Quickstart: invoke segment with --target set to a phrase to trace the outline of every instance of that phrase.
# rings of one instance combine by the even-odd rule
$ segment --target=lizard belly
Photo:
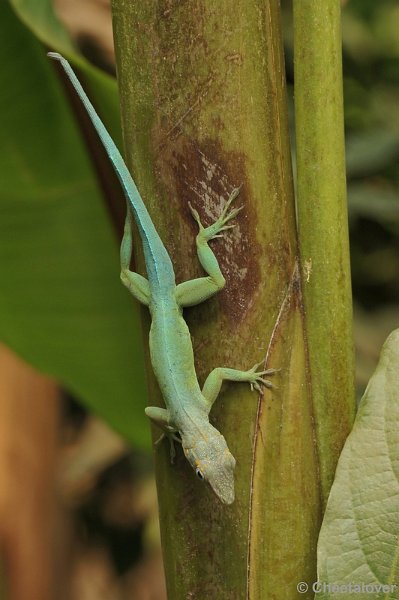
[[[149,340],[152,365],[166,404],[172,415],[177,415],[190,401],[201,396],[194,365],[194,357],[190,333],[188,327],[181,314],[179,307],[175,306],[167,306],[161,310],[154,311]]]

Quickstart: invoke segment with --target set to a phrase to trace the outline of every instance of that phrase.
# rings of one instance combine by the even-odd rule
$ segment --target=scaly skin
[[[60,62],[82,101],[104,146],[120,180],[126,196],[128,208],[121,248],[121,280],[136,299],[149,307],[152,319],[149,341],[152,365],[165,401],[166,409],[155,407],[147,407],[145,413],[170,438],[174,454],[173,441],[180,441],[185,455],[200,479],[207,481],[215,493],[224,504],[231,504],[234,500],[234,470],[236,462],[229,450],[222,434],[209,423],[209,413],[224,380],[248,382],[252,388],[260,391],[262,384],[271,388],[271,383],[262,376],[274,373],[274,369],[256,371],[261,363],[246,371],[224,368],[213,369],[201,390],[195,372],[193,351],[190,334],[182,315],[184,307],[197,304],[212,296],[224,287],[225,281],[215,256],[207,243],[235,225],[228,224],[242,208],[230,208],[239,193],[239,188],[232,192],[219,218],[208,227],[204,227],[196,210],[190,205],[190,209],[199,227],[196,243],[199,260],[207,276],[176,285],[173,266],[167,251],[158,234],[141,197],[119,152],[87,97],[68,62],[57,53],[49,53],[50,57]],[[148,279],[129,270],[132,248],[132,215],[138,227],[143,246]]]

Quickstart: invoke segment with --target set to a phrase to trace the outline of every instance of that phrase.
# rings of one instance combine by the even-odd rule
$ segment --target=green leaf
[[[399,556],[398,547],[399,525],[399,328],[389,336],[382,349],[379,365],[371,379],[360,405],[353,429],[346,442],[339,461],[318,542],[318,578],[321,584],[340,585],[347,584],[396,586],[399,582]],[[351,593],[340,593],[339,599],[354,598],[364,600],[386,598],[399,599],[399,585],[391,593],[382,591]],[[324,593],[317,594],[317,600],[335,597],[328,588]]]
[[[84,77],[85,86],[90,92],[90,96],[96,108],[119,148],[122,148],[122,142],[120,124],[117,86],[115,78],[103,72],[89,63],[76,49],[63,25],[58,19],[54,11],[52,0],[8,0],[19,18],[41,42],[51,49],[61,53],[79,70],[79,74]]]
[[[396,232],[399,220],[399,194],[392,186],[384,185],[379,186],[368,183],[351,183],[348,188],[349,218],[361,217],[365,217],[380,223]]]
[[[56,377],[134,444],[148,448],[149,439],[147,422],[143,413],[145,390],[141,337],[136,308],[120,283],[118,249],[92,169],[73,118],[67,105],[52,67],[42,47],[16,18],[7,1],[0,4],[2,31],[0,41],[2,64],[0,71],[0,127],[2,138],[2,160],[0,164],[0,253],[1,275],[0,308],[0,338],[40,370]]]
[[[394,130],[382,130],[384,129],[364,132],[348,136],[346,146],[346,168],[348,178],[354,178],[368,176],[373,173],[377,173],[387,166],[395,162],[399,154],[399,134]]]
[[[43,43],[56,47],[61,52],[70,54],[76,50],[65,29],[56,16],[51,0],[36,0],[33,2],[30,0],[9,0],[15,11],[23,22],[28,26]]]

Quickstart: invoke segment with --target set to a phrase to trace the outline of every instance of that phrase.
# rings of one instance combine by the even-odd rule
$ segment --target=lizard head
[[[207,482],[218,497],[225,504],[231,504],[234,500],[234,470],[236,462],[229,450],[225,440],[218,430],[217,430],[209,424],[205,431],[201,430],[201,433],[195,441],[191,440],[186,440],[184,435],[182,435],[182,444],[184,453],[194,470],[199,479]]]

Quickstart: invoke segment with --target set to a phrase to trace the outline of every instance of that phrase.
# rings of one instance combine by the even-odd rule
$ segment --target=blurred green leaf
[[[74,45],[65,29],[56,16],[51,0],[36,0],[33,2],[30,0],[9,0],[15,11],[19,17],[35,34],[42,42],[48,45],[56,47],[59,52],[71,54],[75,51]]]
[[[389,336],[382,349],[379,365],[370,381],[360,405],[353,429],[346,442],[339,461],[334,482],[329,498],[318,544],[318,582],[334,584],[397,584],[399,580],[399,566],[397,556],[399,525],[399,328]],[[399,599],[399,585],[393,593],[372,593],[373,598]],[[358,600],[369,600],[371,593],[355,593]],[[344,600],[354,597],[353,593],[341,593],[339,597]],[[325,599],[336,595],[321,592],[317,597]]]
[[[369,130],[364,133],[348,136],[346,143],[346,165],[348,178],[363,176],[378,172],[383,168],[394,161],[399,155],[399,131],[381,130]]]
[[[62,23],[58,19],[54,11],[52,0],[8,0],[22,22],[34,33],[37,38],[51,50],[55,50],[63,54],[79,71],[80,76],[84,78],[85,86],[95,106],[117,145],[122,149],[122,144],[117,87],[115,79],[92,65],[84,58],[74,46]]]
[[[343,49],[355,60],[366,64],[378,54],[378,47],[369,26],[363,20],[359,19],[359,15],[353,15],[348,8],[350,9],[351,3],[349,3],[349,6],[344,9],[344,15],[342,26],[342,33]]]
[[[359,304],[354,304],[354,331],[356,362],[356,377],[359,400],[363,394],[369,380],[378,363],[379,355],[379,350],[389,333],[396,327],[399,322],[399,306],[395,305],[385,305],[379,310],[368,311],[363,309]]]
[[[399,193],[391,188],[364,183],[355,184],[351,183],[348,188],[349,214],[351,218],[360,216],[369,218],[378,222],[382,223],[396,231],[398,230],[399,218]]]
[[[0,333],[1,339],[36,367],[60,380],[91,408],[103,417],[130,441],[143,447],[148,447],[149,437],[147,424],[143,411],[146,396],[140,330],[136,308],[120,283],[117,245],[84,147],[49,60],[41,46],[17,19],[6,1],[0,7],[2,30],[0,42],[2,61],[0,72],[0,127],[3,151],[0,166],[0,262],[1,266]]]
[[[385,54],[389,57],[394,56],[399,57],[399,40],[398,36],[399,20],[399,7],[396,1],[380,7],[380,10],[376,13],[376,17],[373,23],[373,31],[381,53]]]

